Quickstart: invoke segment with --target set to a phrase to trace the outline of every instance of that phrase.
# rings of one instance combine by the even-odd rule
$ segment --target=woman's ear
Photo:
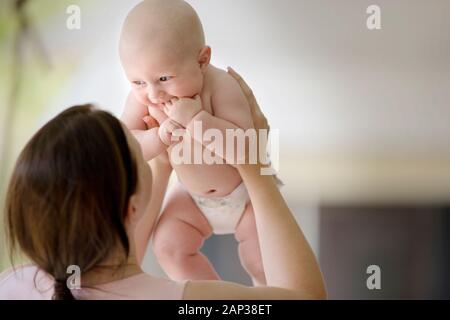
[[[136,195],[132,195],[129,200],[128,204],[127,213],[126,219],[132,224],[136,224],[135,223],[138,219],[137,204],[136,206],[137,202]]]
[[[200,52],[198,56],[198,62],[202,72],[205,72],[206,70],[206,69],[210,63],[211,55],[211,48],[208,46],[204,46]]]

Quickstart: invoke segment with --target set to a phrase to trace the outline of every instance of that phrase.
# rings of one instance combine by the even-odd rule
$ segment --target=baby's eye
[[[140,87],[141,87],[145,86],[145,82],[141,81],[133,81],[133,85],[134,84]]]
[[[173,77],[167,76],[163,76],[159,78],[159,81],[164,82],[165,82],[171,79]]]

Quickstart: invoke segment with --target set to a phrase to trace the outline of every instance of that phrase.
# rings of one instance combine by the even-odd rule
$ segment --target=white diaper
[[[214,234],[229,234],[234,233],[237,225],[246,207],[246,205],[249,200],[249,196],[246,188],[243,182],[229,195],[223,197],[207,198],[191,194],[191,196],[212,227]]]

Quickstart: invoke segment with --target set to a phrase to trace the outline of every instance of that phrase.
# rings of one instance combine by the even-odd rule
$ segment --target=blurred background
[[[279,174],[286,185],[281,190],[319,259],[331,299],[450,299],[450,169],[450,0],[340,0],[187,0],[197,11],[203,23],[208,43],[213,51],[212,63],[219,67],[233,66],[250,84],[272,127],[280,130]],[[35,131],[57,113],[74,104],[93,102],[120,116],[129,87],[120,65],[117,50],[120,27],[128,11],[139,1],[81,0],[0,0],[0,192],[2,212],[5,192],[11,169],[21,149]],[[234,236],[210,237],[203,249],[224,279],[251,284],[239,263]],[[368,30],[366,23],[369,16],[365,10],[373,3],[381,8],[381,30]],[[381,268],[381,289],[368,290],[366,268],[375,264]],[[67,21],[75,11],[67,11],[70,5],[78,6],[81,19],[80,29],[68,29]],[[165,276],[150,251],[143,265],[148,272]],[[0,244],[0,271],[10,266],[2,236]]]

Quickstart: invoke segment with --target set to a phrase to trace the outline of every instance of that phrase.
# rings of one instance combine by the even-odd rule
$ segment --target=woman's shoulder
[[[164,278],[151,276],[145,272],[116,281],[97,286],[94,288],[84,288],[78,292],[73,290],[72,291],[76,298],[83,299],[99,299],[104,300],[115,299],[148,300],[181,300],[183,297],[186,281],[179,282]]]
[[[155,277],[145,273],[141,273],[136,275],[112,282],[92,287],[85,288],[82,283],[82,289],[72,289],[73,296],[78,299],[111,300],[109,299],[154,300],[182,300],[187,281],[175,281],[165,278],[159,277]],[[21,265],[23,266],[8,269],[0,274],[0,300],[47,300],[51,299],[54,290],[54,282],[52,278],[34,265]]]
[[[51,278],[46,274],[33,265],[22,265],[6,270],[0,274],[0,300],[8,300],[12,299],[17,300],[33,300],[50,299],[52,294],[53,282]]]

